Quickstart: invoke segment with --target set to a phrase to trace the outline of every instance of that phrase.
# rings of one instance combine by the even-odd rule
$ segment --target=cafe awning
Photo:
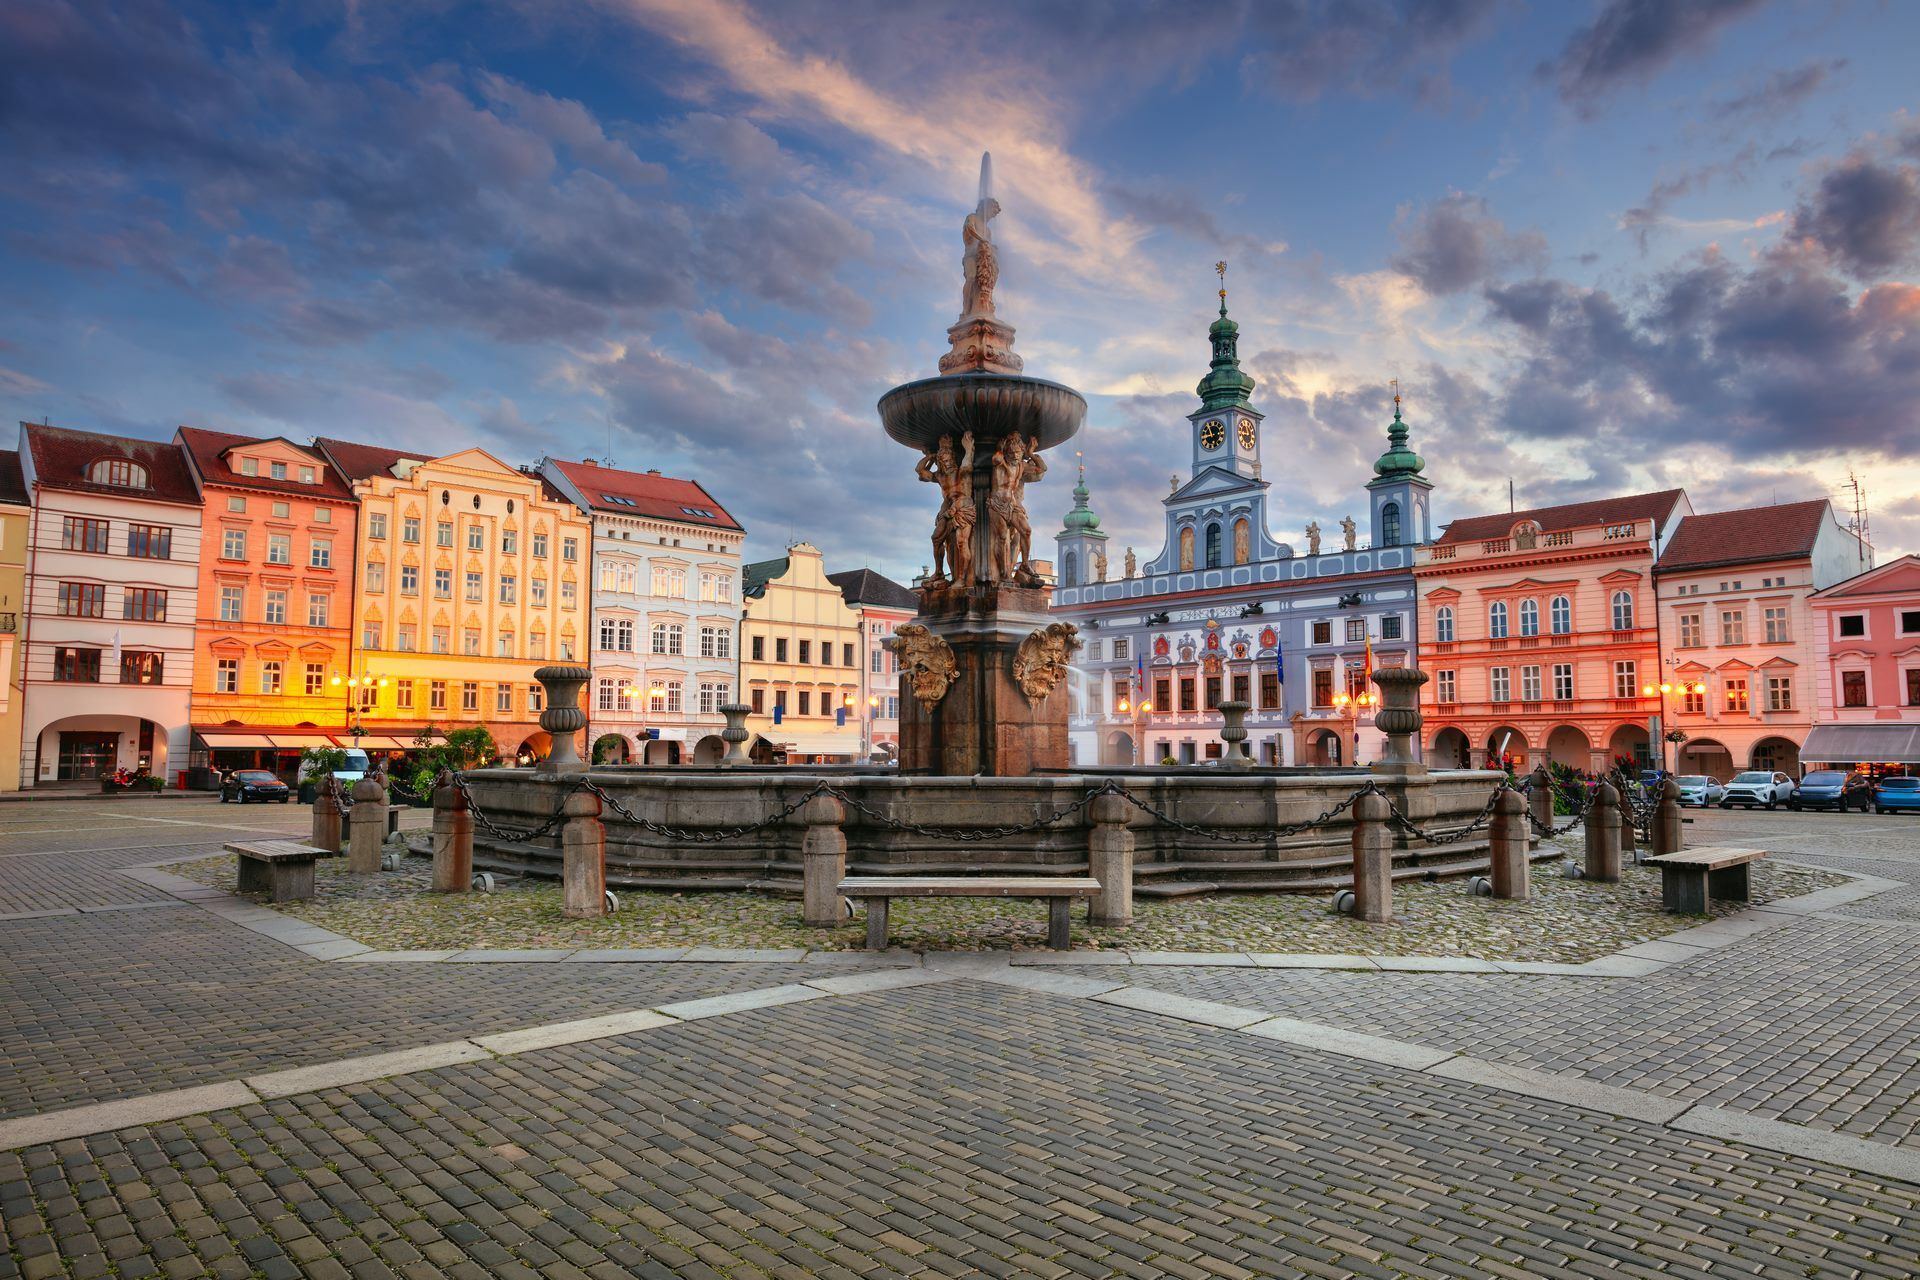
[[[371,751],[410,751],[419,749],[418,744],[409,739],[403,739],[387,735],[365,734],[356,739],[343,738],[343,744]]]
[[[1850,764],[1862,762],[1920,764],[1920,724],[1859,724],[1815,726],[1800,751],[1801,761],[1837,764]]]
[[[310,748],[330,748],[339,745],[334,737],[318,733],[285,733],[275,732],[270,735],[273,746],[283,750],[304,750]]]
[[[257,733],[210,731],[196,731],[195,733],[204,748],[210,750],[235,749],[270,749],[275,745],[267,736]]]

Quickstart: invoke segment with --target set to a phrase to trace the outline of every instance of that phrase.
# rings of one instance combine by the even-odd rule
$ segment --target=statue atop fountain
[[[951,672],[950,679],[906,681],[903,655],[901,766],[907,772],[1017,776],[1067,765],[1067,686],[1048,682],[1014,678],[1020,648],[1055,622],[1046,614],[1050,588],[1031,562],[1031,524],[1024,501],[1025,486],[1047,474],[1041,453],[1072,438],[1085,418],[1085,400],[1071,388],[1026,375],[1013,349],[1014,329],[999,317],[995,299],[1000,267],[990,224],[1002,209],[992,193],[991,155],[982,155],[977,204],[963,221],[961,316],[948,330],[949,350],[938,361],[939,375],[893,388],[878,402],[881,420],[890,437],[918,451],[917,477],[941,488],[931,536],[935,563],[923,582],[911,656],[914,670]],[[1048,631],[1049,653],[1071,639]]]

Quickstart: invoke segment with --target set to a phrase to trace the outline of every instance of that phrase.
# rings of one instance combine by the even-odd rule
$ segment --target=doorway
[[[94,780],[116,769],[119,734],[63,731],[59,735],[57,780]]]

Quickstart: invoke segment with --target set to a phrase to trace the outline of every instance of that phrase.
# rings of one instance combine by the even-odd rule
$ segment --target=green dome
[[[1408,446],[1410,430],[1402,420],[1397,393],[1393,421],[1389,428],[1389,448],[1374,464],[1375,474],[1384,479],[1404,478],[1420,475],[1424,466],[1424,459]]]
[[[1089,508],[1090,491],[1084,481],[1084,468],[1073,491],[1074,505],[1064,518],[1064,527],[1067,534],[1092,533],[1098,530],[1101,518]]]
[[[1238,325],[1228,317],[1223,288],[1219,318],[1208,327],[1212,350],[1211,371],[1197,384],[1196,391],[1206,409],[1213,410],[1247,406],[1256,381],[1239,367],[1237,356]]]

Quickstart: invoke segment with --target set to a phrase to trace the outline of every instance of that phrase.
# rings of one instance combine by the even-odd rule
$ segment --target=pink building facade
[[[1871,765],[1886,771],[1920,771],[1920,556],[1908,555],[1813,593],[1808,601],[1814,617],[1815,667],[1819,722],[1802,754],[1805,761],[1840,766]]]

